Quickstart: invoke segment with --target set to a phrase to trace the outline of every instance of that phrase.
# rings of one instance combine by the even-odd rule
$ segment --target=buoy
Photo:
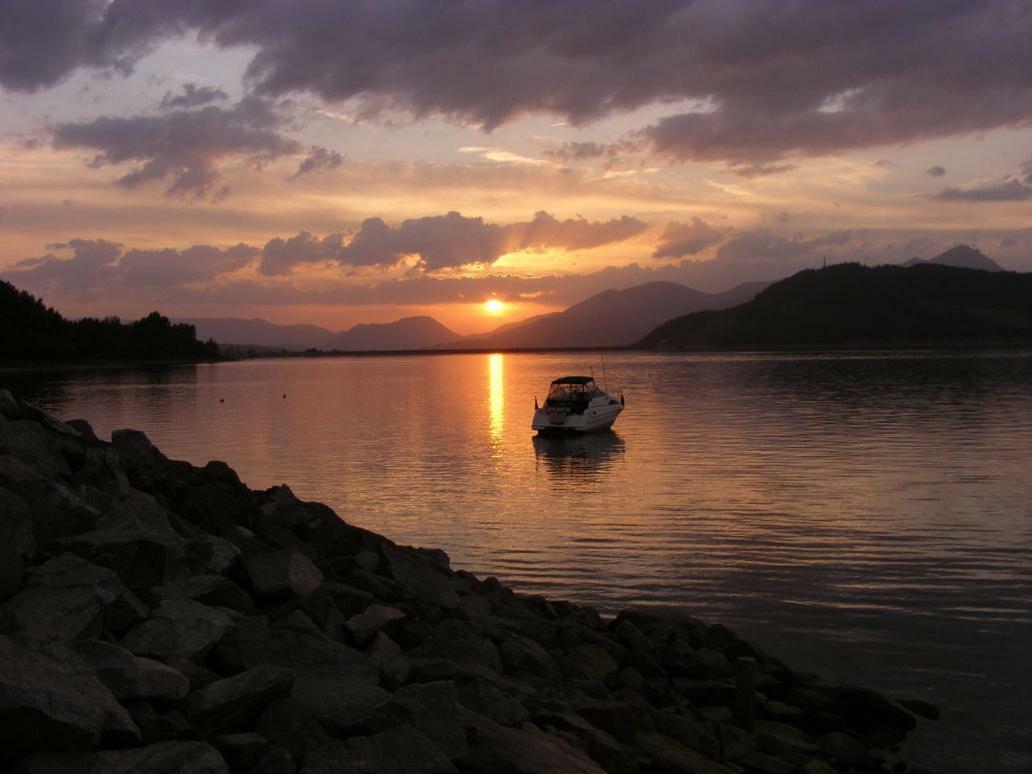
[[[220,398],[220,403],[224,403],[225,402],[224,398]]]
[[[285,394],[283,394],[282,397],[284,399],[286,399],[287,395]]]

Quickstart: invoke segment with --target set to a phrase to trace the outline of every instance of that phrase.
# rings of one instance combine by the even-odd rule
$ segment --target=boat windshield
[[[569,402],[585,401],[601,394],[601,391],[593,381],[583,383],[553,382],[548,393],[548,401]]]

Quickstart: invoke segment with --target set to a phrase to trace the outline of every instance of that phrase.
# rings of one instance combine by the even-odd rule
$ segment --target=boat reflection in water
[[[615,463],[623,461],[625,447],[624,438],[610,430],[590,434],[562,436],[538,435],[532,437],[536,460],[539,466],[543,464],[546,470],[552,475],[565,477],[580,477],[595,478],[611,469]]]

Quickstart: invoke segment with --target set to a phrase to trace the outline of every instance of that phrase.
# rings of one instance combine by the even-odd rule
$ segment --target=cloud
[[[275,96],[309,92],[332,104],[356,99],[364,116],[401,109],[415,116],[440,116],[490,130],[536,111],[574,125],[648,105],[686,100],[707,102],[708,110],[668,115],[635,135],[672,159],[771,163],[792,155],[816,155],[1020,125],[1032,119],[1032,22],[1024,4],[982,0],[900,3],[828,3],[824,0],[725,2],[718,0],[661,0],[651,2],[577,0],[532,4],[491,1],[442,5],[413,0],[384,4],[297,0],[291,3],[148,3],[125,0],[67,0],[61,3],[12,0],[0,6],[0,85],[27,92],[55,84],[79,68],[127,69],[165,38],[196,34],[218,46],[253,51],[246,82],[256,93]]]
[[[1005,202],[1024,201],[1032,199],[1032,183],[1013,178],[1004,182],[977,187],[963,189],[950,187],[943,190],[932,197],[937,200],[951,202]]]
[[[691,224],[672,222],[668,223],[661,236],[660,241],[653,253],[653,258],[661,258],[682,257],[688,255],[694,255],[724,240],[725,234],[709,225],[697,217],[693,217]]]
[[[177,94],[171,91],[166,92],[159,106],[160,110],[189,109],[199,107],[217,101],[223,101],[229,98],[226,92],[220,88],[212,87],[198,86],[194,83],[190,82],[183,85],[181,93]]]
[[[244,267],[253,261],[261,252],[256,248],[241,243],[225,250],[208,245],[195,245],[182,250],[168,248],[159,250],[131,250],[122,255],[117,266],[123,284],[130,287],[143,286],[164,287],[206,282]]]
[[[168,181],[167,195],[189,199],[222,198],[229,190],[221,184],[220,162],[239,156],[255,163],[299,152],[299,144],[279,134],[281,119],[267,100],[247,98],[230,108],[209,106],[196,110],[180,110],[157,116],[121,117],[103,117],[84,122],[58,124],[53,130],[53,145],[58,148],[82,148],[98,151],[91,163],[97,167],[133,163],[138,165],[116,181],[120,185],[129,189],[154,181]]]
[[[946,174],[946,170],[943,166],[936,165],[929,168],[925,171],[925,174],[932,177],[941,177]]]
[[[729,170],[739,176],[746,179],[751,179],[759,177],[768,176],[794,170],[796,166],[792,164],[767,164],[754,162],[752,163],[733,165]]]
[[[344,156],[338,152],[319,146],[312,146],[308,155],[301,161],[297,170],[289,179],[294,180],[304,175],[320,169],[335,169],[343,163]]]
[[[306,232],[287,239],[273,239],[264,247],[261,272],[269,275],[286,273],[295,265],[327,262],[356,267],[397,265],[405,256],[418,256],[421,268],[428,272],[473,264],[492,264],[505,254],[519,250],[556,248],[566,250],[587,249],[633,237],[649,227],[645,222],[626,216],[603,222],[592,222],[582,218],[559,220],[547,212],[537,212],[532,220],[502,225],[485,222],[482,217],[467,217],[454,210],[445,214],[405,220],[396,227],[392,227],[379,217],[367,218],[346,245],[341,234],[336,233],[320,239]]]

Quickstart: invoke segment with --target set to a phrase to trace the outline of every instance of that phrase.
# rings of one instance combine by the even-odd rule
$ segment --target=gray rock
[[[290,696],[335,736],[348,736],[369,731],[376,708],[390,699],[391,695],[381,688],[371,683],[345,676],[320,675],[299,677],[294,685]]]
[[[582,643],[568,650],[563,660],[563,673],[570,678],[602,681],[618,670],[618,664],[606,650],[596,645],[589,643]]]
[[[268,739],[258,733],[250,732],[219,735],[213,741],[215,746],[226,762],[231,772],[252,772],[266,754],[270,751],[271,745]]]
[[[303,596],[312,592],[323,582],[323,574],[304,554],[290,549],[249,557],[246,563],[247,573],[255,589],[260,595],[267,596],[287,593],[297,596]]]
[[[139,657],[116,645],[99,640],[79,640],[69,644],[75,651],[92,666],[99,678],[112,692],[115,697],[121,701],[140,700],[176,701],[185,697],[190,689],[189,680],[181,673],[164,664],[147,658]]]
[[[181,599],[192,599],[210,606],[227,608],[246,614],[252,614],[256,608],[254,602],[248,593],[228,578],[215,574],[197,574],[168,584],[152,588],[149,593],[158,601]]]
[[[29,512],[28,506],[22,497],[0,485],[0,540],[12,553],[24,560],[32,559],[36,551],[36,544]]]
[[[603,770],[584,753],[556,737],[530,727],[520,730],[505,727],[486,718],[476,718],[469,741],[469,750],[462,763],[463,772],[469,774],[539,774],[543,772],[562,772],[566,774],[602,774]]]
[[[503,641],[499,649],[502,661],[506,672],[518,674],[527,674],[547,680],[556,678],[559,673],[559,666],[548,652],[536,642],[520,635],[512,634]]]
[[[356,643],[363,646],[370,642],[377,633],[394,622],[405,618],[405,613],[395,608],[382,605],[372,605],[364,611],[348,619],[345,624],[345,628],[354,638]]]
[[[407,685],[401,688],[387,701],[377,709],[378,715],[400,723],[409,723],[427,736],[441,752],[454,761],[467,753],[467,745],[463,717],[458,702],[458,694],[454,683],[449,681]]]
[[[160,659],[177,656],[193,659],[201,657],[222,639],[225,634],[233,628],[233,621],[227,613],[192,600],[180,599],[162,602],[152,613],[150,617],[130,630],[122,640],[122,645],[134,654],[155,657]]]
[[[348,739],[346,743],[331,743],[307,756],[304,770],[305,774],[337,774],[341,772],[375,772],[379,774],[456,774],[456,768],[421,732],[409,725],[401,725],[378,734]]]
[[[458,594],[440,564],[432,559],[386,544],[381,544],[380,549],[383,570],[404,587],[410,597],[416,600],[433,604],[448,609],[458,606],[460,600]]]
[[[35,750],[87,750],[96,746],[104,736],[112,741],[125,744],[140,741],[140,734],[131,717],[83,659],[67,647],[53,642],[16,636],[0,638],[0,766]]]
[[[253,728],[255,721],[268,704],[289,694],[296,676],[292,670],[271,666],[260,666],[237,675],[217,681],[191,694],[185,706],[188,717],[199,726],[209,730],[225,733]]]
[[[248,774],[296,774],[297,768],[289,751],[283,747],[278,746],[272,748],[253,768],[249,770]]]
[[[864,761],[868,755],[866,747],[860,742],[847,734],[838,731],[829,733],[819,738],[818,745],[821,751],[847,763],[856,765]]]
[[[65,640],[80,637],[98,637],[106,631],[120,632],[139,621],[147,614],[147,608],[122,582],[114,573],[71,554],[65,554],[29,570],[20,592],[6,602],[3,608],[16,629],[30,636]]]
[[[185,550],[191,573],[196,574],[210,574],[219,575],[229,572],[241,558],[241,550],[231,542],[212,535],[204,535],[192,539],[187,543]]]
[[[398,644],[391,639],[388,635],[381,631],[377,633],[365,651],[379,671],[381,682],[390,689],[396,689],[406,681],[411,671],[411,661],[406,657]]]
[[[91,505],[60,481],[46,476],[26,463],[8,454],[0,452],[0,484],[20,498],[26,505],[31,516],[31,527],[37,549],[53,540],[95,529],[101,511]]]
[[[132,526],[109,526],[57,540],[51,544],[56,551],[67,551],[78,555],[97,565],[112,569],[130,588],[139,589],[162,584],[187,575],[189,570],[185,558],[183,540],[172,533],[161,531],[152,531]]]
[[[643,732],[635,735],[635,741],[640,750],[652,760],[653,769],[671,774],[729,774],[732,770],[720,765],[703,755],[662,734],[654,732]]]
[[[220,754],[211,746],[202,742],[173,742],[169,741],[131,750],[108,750],[100,752],[81,754],[38,753],[23,760],[15,770],[15,774],[229,774],[229,770]]]
[[[453,619],[448,619],[436,627],[431,635],[414,651],[414,655],[422,657],[433,657],[446,659],[463,664],[485,667],[496,672],[502,672],[502,661],[497,647],[491,641],[463,622]]]
[[[939,708],[935,705],[929,702],[918,699],[900,699],[899,704],[909,711],[928,719],[935,720],[939,720],[941,715]]]

